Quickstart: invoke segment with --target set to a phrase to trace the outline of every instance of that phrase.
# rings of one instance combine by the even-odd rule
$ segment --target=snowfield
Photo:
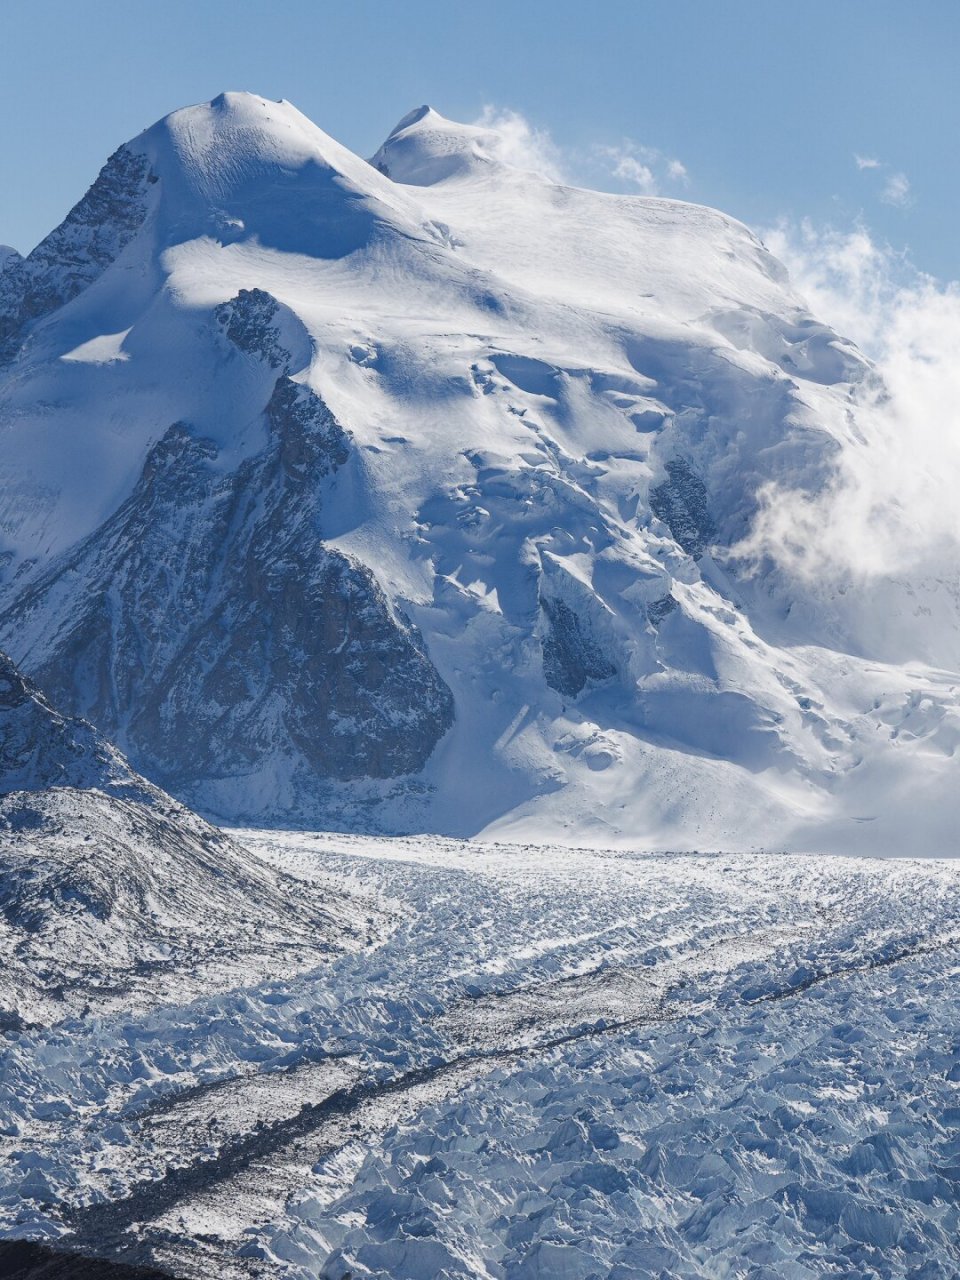
[[[1,1093],[3,1233],[158,1265],[181,1277],[543,1277],[691,1277],[950,1276],[960,1268],[956,1183],[960,1175],[960,873],[953,863],[782,855],[650,854],[326,835],[232,832],[256,856],[286,874],[389,905],[369,946],[290,977],[167,1003],[139,1014],[91,1015],[6,1035]]]

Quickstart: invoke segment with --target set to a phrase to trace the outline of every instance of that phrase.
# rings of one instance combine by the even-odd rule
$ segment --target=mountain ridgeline
[[[8,617],[16,629],[44,626],[50,637],[46,656],[34,669],[51,696],[96,723],[161,784],[202,805],[205,795],[196,780],[256,774],[265,758],[308,795],[318,779],[387,778],[419,771],[452,721],[452,695],[427,657],[419,632],[387,599],[368,567],[323,542],[324,490],[350,458],[350,440],[317,393],[282,373],[265,408],[268,444],[234,470],[219,470],[216,445],[177,422],[151,447],[135,490],[115,514],[21,598]],[[277,348],[269,331],[259,333],[258,351],[269,362]],[[232,337],[240,345],[253,337],[248,318]],[[61,591],[64,575],[83,587],[78,596]]]

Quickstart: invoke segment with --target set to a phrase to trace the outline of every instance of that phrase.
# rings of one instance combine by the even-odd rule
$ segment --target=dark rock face
[[[349,438],[320,397],[288,377],[280,377],[277,382],[266,410],[268,422],[278,443],[278,460],[284,477],[292,482],[302,484],[326,478],[347,462],[349,455]]]
[[[574,697],[581,692],[589,680],[604,680],[616,675],[616,668],[596,642],[586,632],[577,613],[561,600],[543,597],[540,604],[548,624],[542,643],[544,676],[549,686],[565,696]]]
[[[277,324],[280,308],[275,298],[269,293],[258,288],[249,290],[241,289],[235,298],[221,304],[215,310],[215,316],[230,341],[241,351],[261,358],[273,369],[287,369],[292,355],[282,344]]]
[[[154,1269],[58,1250],[35,1241],[0,1241],[0,1274],[8,1280],[175,1280],[170,1274]]]
[[[668,479],[650,491],[650,505],[655,515],[665,523],[676,541],[686,553],[698,561],[716,535],[716,529],[709,512],[707,492],[703,482],[686,460],[677,458],[665,463]]]
[[[27,324],[50,313],[78,295],[111,265],[143,224],[147,210],[146,193],[152,178],[147,157],[121,146],[109,159],[92,186],[59,226],[26,257],[7,262],[0,279],[0,361],[13,358],[19,348]]]
[[[648,603],[646,607],[647,616],[651,624],[656,627],[678,607],[677,601],[670,592],[663,596]]]
[[[32,671],[59,704],[87,717],[124,750],[138,769],[179,796],[202,797],[204,780],[255,777],[260,794],[247,812],[270,812],[272,777],[295,773],[308,788],[312,779],[390,778],[419,770],[453,719],[453,697],[431,663],[414,626],[391,607],[370,570],[322,541],[323,494],[349,456],[349,439],[322,399],[308,388],[281,375],[266,410],[268,448],[226,475],[216,467],[216,448],[176,423],[153,448],[133,495],[102,528],[49,572],[2,620],[2,633],[13,640],[30,617],[43,617],[51,639]]]

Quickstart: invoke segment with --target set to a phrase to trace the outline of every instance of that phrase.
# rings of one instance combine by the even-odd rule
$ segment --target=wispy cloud
[[[638,148],[622,145],[617,147],[607,146],[597,146],[596,151],[598,156],[606,162],[609,173],[614,177],[636,188],[645,194],[655,194],[659,188],[653,169],[640,157],[646,153]]]
[[[598,144],[593,147],[593,167],[605,169],[606,174],[646,195],[656,195],[666,186],[688,186],[689,176],[685,165],[678,159],[669,157],[659,150],[636,142],[631,139],[624,139],[616,145]]]
[[[507,164],[537,172],[554,181],[568,183],[578,180],[602,187],[612,179],[618,188],[646,195],[656,195],[665,190],[676,191],[690,186],[689,173],[682,160],[626,137],[616,144],[598,143],[589,148],[560,148],[547,130],[536,127],[521,113],[510,108],[487,104],[473,124],[488,135],[480,141],[484,153]]]
[[[903,209],[913,203],[910,183],[906,175],[901,172],[897,172],[890,175],[887,179],[880,197],[883,202]]]
[[[884,175],[883,187],[880,189],[879,198],[883,203],[900,208],[907,208],[915,202],[909,178],[901,171],[893,171],[889,165],[877,158],[854,153],[854,161],[859,172],[874,171],[878,176]]]

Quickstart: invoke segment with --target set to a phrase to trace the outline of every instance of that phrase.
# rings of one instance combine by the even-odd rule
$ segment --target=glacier
[[[956,989],[960,882],[953,862],[772,855],[647,854],[507,844],[249,831],[234,834],[258,860],[304,882],[325,878],[392,910],[375,924],[365,948],[327,957],[319,967],[233,989],[170,991],[161,1007],[76,1016],[6,1037],[0,1101],[0,1234],[59,1246],[70,1257],[108,1257],[185,1279],[271,1277],[295,1280],[564,1277],[633,1280],[729,1275],[761,1280],[843,1276],[941,1277],[960,1269],[956,1193],[960,1083]]]

